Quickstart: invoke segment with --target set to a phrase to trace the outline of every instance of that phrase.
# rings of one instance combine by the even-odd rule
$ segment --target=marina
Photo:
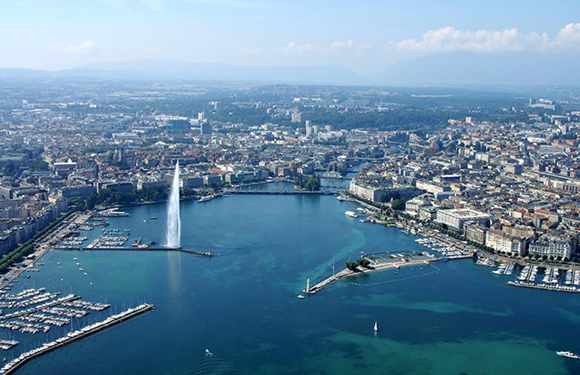
[[[0,374],[10,374],[27,361],[68,344],[74,341],[78,340],[122,322],[152,309],[155,307],[149,304],[142,304],[136,307],[126,310],[118,314],[115,314],[102,321],[86,326],[81,329],[68,333],[67,335],[50,342],[45,343],[40,347],[24,353],[4,365],[0,370]]]

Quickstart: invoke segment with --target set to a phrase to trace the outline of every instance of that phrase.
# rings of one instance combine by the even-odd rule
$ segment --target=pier
[[[81,339],[117,324],[155,308],[153,305],[145,303],[136,307],[114,315],[102,321],[92,324],[81,329],[70,333],[54,341],[46,343],[40,347],[24,353],[18,357],[7,363],[0,369],[0,374],[10,374],[26,362],[36,357],[44,354],[48,352],[66,345],[74,341]]]
[[[421,265],[429,265],[429,263],[438,261],[440,258],[428,257],[416,260],[407,260],[404,258],[399,258],[399,261],[393,262],[373,262],[373,264],[367,267],[359,267],[355,270],[345,269],[339,272],[317,284],[307,289],[303,290],[303,293],[310,294],[315,294],[333,282],[344,278],[391,268],[398,268],[406,266]]]
[[[5,315],[0,315],[0,321],[15,318],[20,316],[29,315],[33,313],[59,305],[65,303],[77,300],[83,297],[80,296],[71,294],[53,301],[42,304],[35,307]]]
[[[509,281],[507,284],[509,285],[528,288],[535,289],[547,290],[552,291],[556,291],[572,293],[580,293],[580,288],[576,288],[575,286],[566,286],[554,284],[535,284],[530,282],[518,281]]]
[[[213,257],[214,254],[207,252],[202,252],[180,248],[156,247],[128,247],[125,246],[121,247],[59,247],[55,247],[54,250],[72,250],[103,251],[177,251],[196,255],[206,257]]]

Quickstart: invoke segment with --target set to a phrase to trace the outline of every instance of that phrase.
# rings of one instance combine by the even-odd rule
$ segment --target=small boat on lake
[[[573,359],[580,359],[580,355],[574,353],[569,351],[557,351],[556,354],[563,357]]]

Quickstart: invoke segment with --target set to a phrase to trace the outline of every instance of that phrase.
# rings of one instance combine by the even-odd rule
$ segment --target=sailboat
[[[378,325],[376,320],[374,326],[374,331],[377,332],[378,330]]]

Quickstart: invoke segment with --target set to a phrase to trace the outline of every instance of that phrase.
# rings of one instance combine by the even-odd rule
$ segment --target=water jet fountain
[[[179,163],[177,160],[175,168],[174,176],[168,201],[167,222],[166,243],[166,247],[177,249],[180,248],[180,234],[181,230],[180,213],[180,196]]]

